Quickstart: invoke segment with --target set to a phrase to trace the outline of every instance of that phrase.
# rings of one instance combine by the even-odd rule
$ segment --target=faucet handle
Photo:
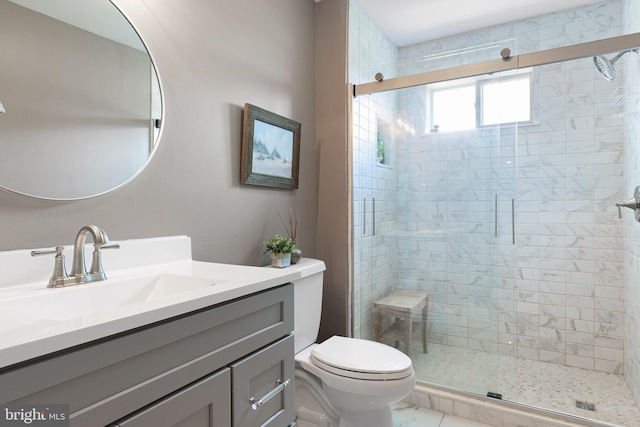
[[[120,247],[121,246],[117,243],[110,243],[108,244],[100,245],[99,249],[119,249]]]
[[[633,210],[636,221],[640,222],[640,185],[635,187],[635,189],[633,198],[624,203],[616,203],[618,210],[618,218],[622,218],[622,214],[621,209],[623,207],[629,208]]]
[[[103,269],[102,264],[101,256],[102,254],[101,249],[117,249],[121,246],[117,243],[107,243],[103,244],[99,243],[94,243],[94,250],[92,256],[92,262],[89,274],[95,278],[99,280],[105,280],[106,276]]]
[[[39,256],[51,254],[55,254],[54,269],[53,273],[49,281],[48,287],[60,287],[65,285],[65,280],[68,276],[66,269],[65,262],[65,258],[63,254],[64,246],[58,246],[52,249],[41,250],[37,250],[31,251],[31,256]]]
[[[51,254],[62,255],[62,253],[64,249],[64,247],[58,246],[59,247],[51,248],[52,249],[35,250],[31,251],[31,256],[35,257],[38,256],[46,255]]]

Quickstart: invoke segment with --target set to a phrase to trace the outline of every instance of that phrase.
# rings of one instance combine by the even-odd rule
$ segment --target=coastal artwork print
[[[300,139],[301,124],[285,117],[276,114],[250,104],[245,104],[243,123],[242,156],[241,165],[241,180],[243,184],[292,189],[298,188]]]
[[[293,151],[293,143],[294,133],[288,129],[284,129],[256,119],[254,125],[252,171],[255,173],[277,177],[287,178],[291,178]]]

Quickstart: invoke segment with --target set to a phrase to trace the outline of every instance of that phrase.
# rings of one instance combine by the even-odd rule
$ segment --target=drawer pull
[[[277,387],[272,390],[264,396],[261,399],[257,400],[253,397],[250,398],[251,407],[254,411],[259,409],[260,407],[271,399],[276,395],[284,390],[291,382],[290,378],[283,382],[280,378],[276,381]]]

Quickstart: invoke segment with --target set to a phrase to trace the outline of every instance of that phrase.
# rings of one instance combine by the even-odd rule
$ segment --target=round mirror
[[[42,199],[71,200],[87,198],[102,194],[124,185],[136,177],[149,162],[157,146],[162,118],[162,92],[153,61],[133,26],[109,0],[0,0],[0,152],[0,187],[9,191]]]

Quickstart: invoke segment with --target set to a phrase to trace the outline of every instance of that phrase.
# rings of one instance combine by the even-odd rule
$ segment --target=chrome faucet
[[[102,249],[120,248],[118,244],[109,244],[109,240],[105,231],[94,225],[89,225],[81,228],[75,239],[72,269],[71,275],[67,275],[65,266],[65,262],[63,253],[64,247],[60,246],[53,249],[38,251],[32,251],[30,255],[35,256],[50,254],[55,254],[55,262],[53,274],[49,281],[48,287],[57,287],[68,286],[104,280],[107,278],[104,272],[101,259]],[[89,273],[86,271],[85,256],[85,246],[86,238],[90,233],[93,240],[94,250],[92,256],[92,262]]]
[[[81,228],[76,237],[74,245],[74,251],[71,277],[77,278],[80,284],[94,281],[106,280],[106,276],[103,270],[101,259],[101,249],[110,241],[105,231],[94,225],[89,225]],[[85,254],[84,252],[87,235],[91,234],[94,244],[94,248],[91,269],[87,274],[85,263]]]

